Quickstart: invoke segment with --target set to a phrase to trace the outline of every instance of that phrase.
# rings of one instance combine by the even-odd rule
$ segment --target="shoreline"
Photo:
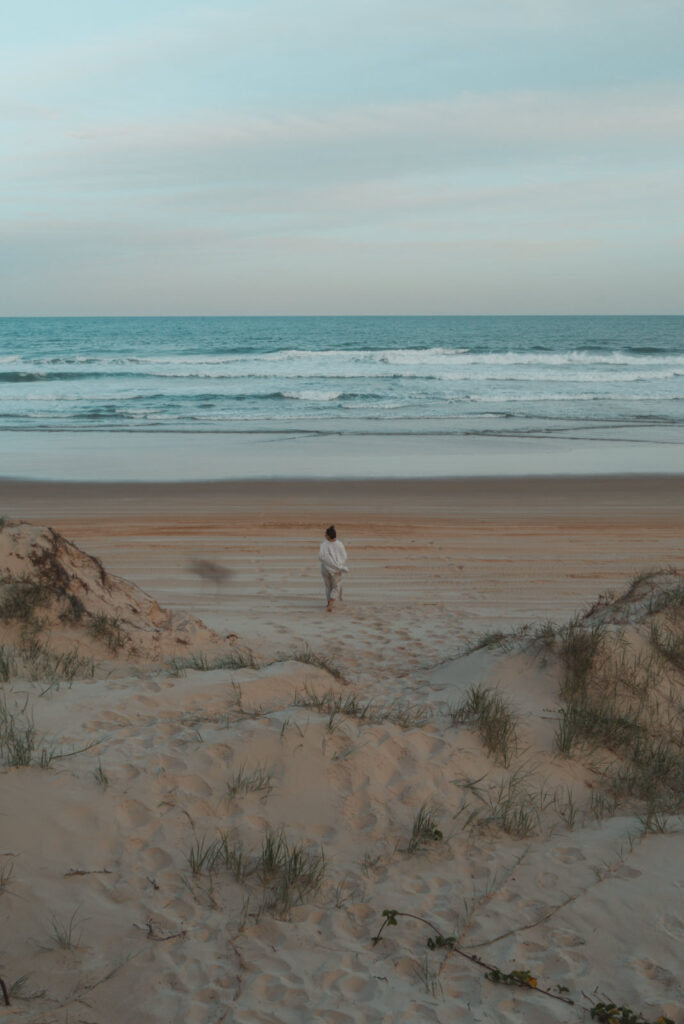
[[[592,436],[577,431],[572,437],[545,433],[411,433],[335,432],[328,423],[329,434],[315,432],[313,423],[306,434],[284,429],[259,434],[251,432],[228,434],[185,433],[7,432],[5,450],[0,458],[0,478],[84,482],[143,482],[318,479],[383,479],[525,477],[628,475],[679,474],[684,463],[684,431],[681,427],[661,428],[634,427],[630,438],[614,436],[608,429],[585,426]]]

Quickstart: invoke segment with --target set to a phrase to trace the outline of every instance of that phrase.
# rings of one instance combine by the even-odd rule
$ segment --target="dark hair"
[[[333,524],[327,528],[325,532],[328,539],[332,540],[336,540],[336,530]]]

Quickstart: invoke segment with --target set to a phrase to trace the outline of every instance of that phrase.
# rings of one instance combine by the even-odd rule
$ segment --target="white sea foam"
[[[553,318],[535,323],[503,318],[462,323],[455,318],[421,325],[417,321],[303,322],[293,319],[225,325],[219,330],[201,321],[157,322],[71,324],[42,335],[29,321],[24,326],[23,347],[6,333],[0,363],[0,424],[44,426],[74,424],[80,429],[200,429],[239,429],[243,422],[341,421],[406,419],[416,423],[441,417],[466,424],[484,416],[515,418],[529,423],[531,417],[629,422],[645,417],[681,420],[684,369],[683,320],[663,328],[649,321],[634,326],[630,318],[590,324]]]
[[[314,364],[332,361],[344,363],[403,365],[498,366],[518,365],[531,366],[557,366],[592,365],[645,367],[663,365],[684,367],[684,354],[633,355],[620,351],[602,353],[579,350],[564,352],[527,352],[511,350],[500,352],[474,352],[468,349],[416,348],[412,349],[386,349],[373,351],[366,349],[288,349],[263,353],[229,353],[218,355],[185,356],[171,355],[129,356],[63,357],[37,358],[21,361],[28,370],[48,365],[53,369],[60,367],[86,366],[92,371],[109,372],[113,367],[126,368],[139,372],[143,368],[163,367],[166,372],[173,372],[176,367],[181,374],[188,375],[188,371],[212,373],[216,368],[229,367],[234,369],[236,364],[260,365],[288,362]],[[17,362],[17,356],[0,357],[0,362]]]
[[[326,402],[335,400],[341,397],[344,392],[338,391],[305,390],[297,392],[282,392],[282,398],[301,400],[316,402]]]

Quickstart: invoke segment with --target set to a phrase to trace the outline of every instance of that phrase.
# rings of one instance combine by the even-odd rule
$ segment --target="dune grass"
[[[323,849],[304,842],[290,843],[283,829],[266,828],[259,852],[246,854],[240,841],[230,843],[228,833],[220,833],[212,841],[205,836],[195,839],[187,855],[187,863],[194,876],[209,875],[216,879],[220,872],[227,872],[237,883],[250,886],[252,896],[258,896],[256,916],[266,913],[285,920],[294,906],[305,903],[318,893],[324,881],[326,865]]]
[[[639,627],[639,618],[631,629],[640,629],[640,640],[635,647],[626,628],[576,618],[558,632],[554,649],[563,669],[560,690],[562,702],[555,738],[556,751],[568,757],[579,748],[592,751],[602,747],[616,758],[603,772],[606,800],[612,809],[630,800],[642,802],[648,827],[661,821],[663,816],[684,809],[684,702],[682,692],[684,665],[684,630],[681,612],[684,589],[674,572],[672,585],[661,586],[663,573],[648,572],[635,577],[626,593],[614,602],[617,609],[636,599],[643,601],[645,624]],[[659,586],[651,593],[634,593],[658,575]],[[596,812],[606,813],[604,804]]]
[[[339,681],[345,681],[344,673],[338,664],[332,657],[322,654],[311,649],[308,644],[304,644],[288,655],[283,655],[283,660],[291,660],[306,664],[312,665],[325,671]]]
[[[77,923],[77,919],[80,908],[77,907],[69,918],[65,920],[58,917],[55,914],[51,915],[50,921],[47,929],[51,945],[62,950],[74,952],[79,947],[81,939],[81,933]]]
[[[531,785],[528,771],[522,768],[485,791],[482,797],[483,806],[472,821],[480,827],[493,825],[514,838],[526,838],[538,832],[541,826],[544,813],[554,799],[544,787],[536,788]]]
[[[495,690],[479,685],[475,685],[469,689],[459,704],[449,708],[452,725],[465,724],[475,726],[485,747],[490,754],[508,766],[518,749],[517,718],[510,706]]]
[[[14,713],[8,707],[6,697],[0,698],[0,758],[7,767],[22,767],[29,766],[32,762],[36,744],[36,732],[32,716],[26,713],[26,706],[22,712]]]
[[[0,645],[0,681],[7,683],[10,679],[15,667],[15,660],[13,650]]]
[[[232,797],[257,792],[266,796],[271,792],[274,773],[274,768],[263,765],[258,765],[251,771],[247,771],[247,766],[243,763],[228,781],[227,786],[228,794]]]
[[[11,622],[28,623],[34,618],[37,609],[46,605],[52,593],[46,583],[26,575],[16,576],[5,570],[0,577],[0,622],[11,623]]]
[[[325,873],[325,859],[322,849],[308,846],[304,843],[289,844],[283,829],[274,831],[267,829],[255,867],[255,873],[263,885],[262,904],[263,908],[276,916],[286,917],[293,906],[304,903],[321,889]]]
[[[652,623],[650,628],[649,641],[654,650],[660,658],[680,671],[684,671],[684,630]]]
[[[125,636],[122,632],[119,619],[103,613],[93,616],[88,626],[88,631],[93,638],[104,643],[111,652],[115,653],[123,648],[125,644]]]
[[[443,834],[438,826],[441,815],[440,809],[433,805],[423,804],[414,817],[411,834],[407,847],[407,852],[412,854],[424,849],[428,845],[443,840]]]
[[[256,669],[262,667],[251,653],[235,652],[220,655],[210,658],[203,652],[194,652],[186,657],[175,657],[169,660],[167,664],[170,674],[176,677],[182,677],[188,670],[197,671]]]
[[[294,706],[309,707],[330,718],[339,715],[355,719],[362,723],[373,724],[389,722],[406,730],[423,726],[431,719],[432,713],[431,708],[416,703],[401,701],[388,701],[362,700],[353,694],[346,694],[330,690],[319,696],[309,688],[305,687],[304,691],[296,691],[293,700]]]

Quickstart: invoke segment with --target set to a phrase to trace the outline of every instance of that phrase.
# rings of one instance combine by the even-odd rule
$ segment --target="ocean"
[[[598,431],[602,437],[654,438],[682,426],[684,409],[684,316],[448,317],[192,317],[0,318],[0,442],[6,455],[23,435],[76,435],[115,434],[263,435],[270,433],[377,436],[525,437],[558,438]],[[0,475],[15,475],[17,465],[0,457]]]

